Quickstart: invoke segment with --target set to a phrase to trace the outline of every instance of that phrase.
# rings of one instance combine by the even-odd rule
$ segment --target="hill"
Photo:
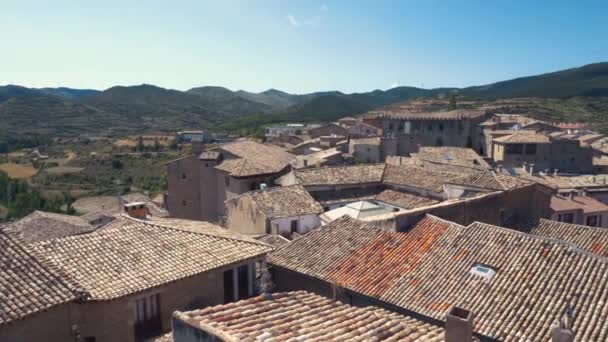
[[[221,130],[255,129],[264,124],[293,121],[316,122],[330,121],[342,116],[360,114],[370,109],[417,98],[442,98],[452,93],[464,97],[489,101],[500,99],[522,97],[535,97],[541,99],[556,99],[550,107],[553,114],[548,110],[543,112],[543,116],[574,120],[585,118],[599,122],[605,121],[605,99],[608,95],[608,63],[597,63],[576,68],[534,76],[526,77],[476,87],[424,89],[413,87],[397,87],[392,89],[350,94],[333,91],[296,95],[272,89],[257,93],[212,86],[196,87],[184,92],[145,84],[136,86],[116,86],[103,91],[63,88],[28,88],[14,85],[0,86],[0,141],[9,134],[21,134],[33,132],[54,135],[104,134],[109,135],[136,134],[150,132],[167,132],[188,128],[209,128]],[[570,117],[560,108],[563,104],[563,108],[576,109]]]

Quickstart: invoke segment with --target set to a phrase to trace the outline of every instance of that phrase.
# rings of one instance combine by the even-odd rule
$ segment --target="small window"
[[[536,154],[537,149],[537,145],[535,144],[527,144],[525,148],[525,153],[529,155],[533,155]]]
[[[209,167],[209,164],[207,163],[205,163],[205,167]]]
[[[586,224],[587,226],[596,227],[598,226],[598,216],[596,215],[592,216],[587,217]]]
[[[558,221],[566,223],[573,223],[574,221],[574,214],[572,213],[565,213],[567,214],[562,214],[558,215]]]
[[[187,176],[186,173],[182,173],[181,175],[181,179],[184,180],[188,177]]]
[[[496,273],[496,270],[489,266],[480,264],[476,264],[471,268],[470,272],[471,274],[482,277],[489,281],[493,278]]]
[[[439,126],[439,130],[442,131],[444,130],[444,126],[443,123],[440,123]]]
[[[182,206],[186,206],[187,204],[188,203],[184,200],[182,200],[181,204],[182,202]]]
[[[292,234],[297,232],[298,228],[298,220],[292,220],[291,223],[290,230]]]
[[[394,128],[394,124],[392,123],[391,123],[388,125],[388,129],[391,130],[395,129]]]
[[[508,154],[522,154],[523,150],[523,145],[521,144],[507,144],[505,147],[505,153]]]

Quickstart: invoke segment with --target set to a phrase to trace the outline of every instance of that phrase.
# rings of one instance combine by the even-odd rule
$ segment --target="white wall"
[[[278,225],[278,229],[277,233],[284,236],[289,237],[291,234],[291,220],[298,220],[298,234],[304,234],[315,228],[319,227],[321,224],[320,218],[316,215],[305,215],[307,216],[291,217],[287,217],[275,219],[271,220],[271,225],[275,224]]]

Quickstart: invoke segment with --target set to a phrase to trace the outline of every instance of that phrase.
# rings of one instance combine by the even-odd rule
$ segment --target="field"
[[[27,179],[32,177],[37,174],[37,170],[30,165],[17,164],[13,163],[4,163],[0,165],[0,170],[6,173],[10,177],[16,179]]]
[[[59,166],[55,167],[52,167],[44,170],[47,172],[47,173],[57,175],[67,174],[78,173],[84,170],[84,168],[80,167]]]

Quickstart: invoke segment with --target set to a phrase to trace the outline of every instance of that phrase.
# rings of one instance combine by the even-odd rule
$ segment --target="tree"
[[[136,150],[143,153],[145,145],[144,147],[143,137],[141,136],[139,136],[137,140],[137,143]]]
[[[448,108],[449,110],[453,110],[457,109],[457,101],[456,96],[455,94],[451,94],[449,101],[449,105]]]
[[[155,152],[156,152],[160,151],[161,147],[161,146],[159,142],[158,137],[155,137],[154,142],[154,147],[153,147]]]

